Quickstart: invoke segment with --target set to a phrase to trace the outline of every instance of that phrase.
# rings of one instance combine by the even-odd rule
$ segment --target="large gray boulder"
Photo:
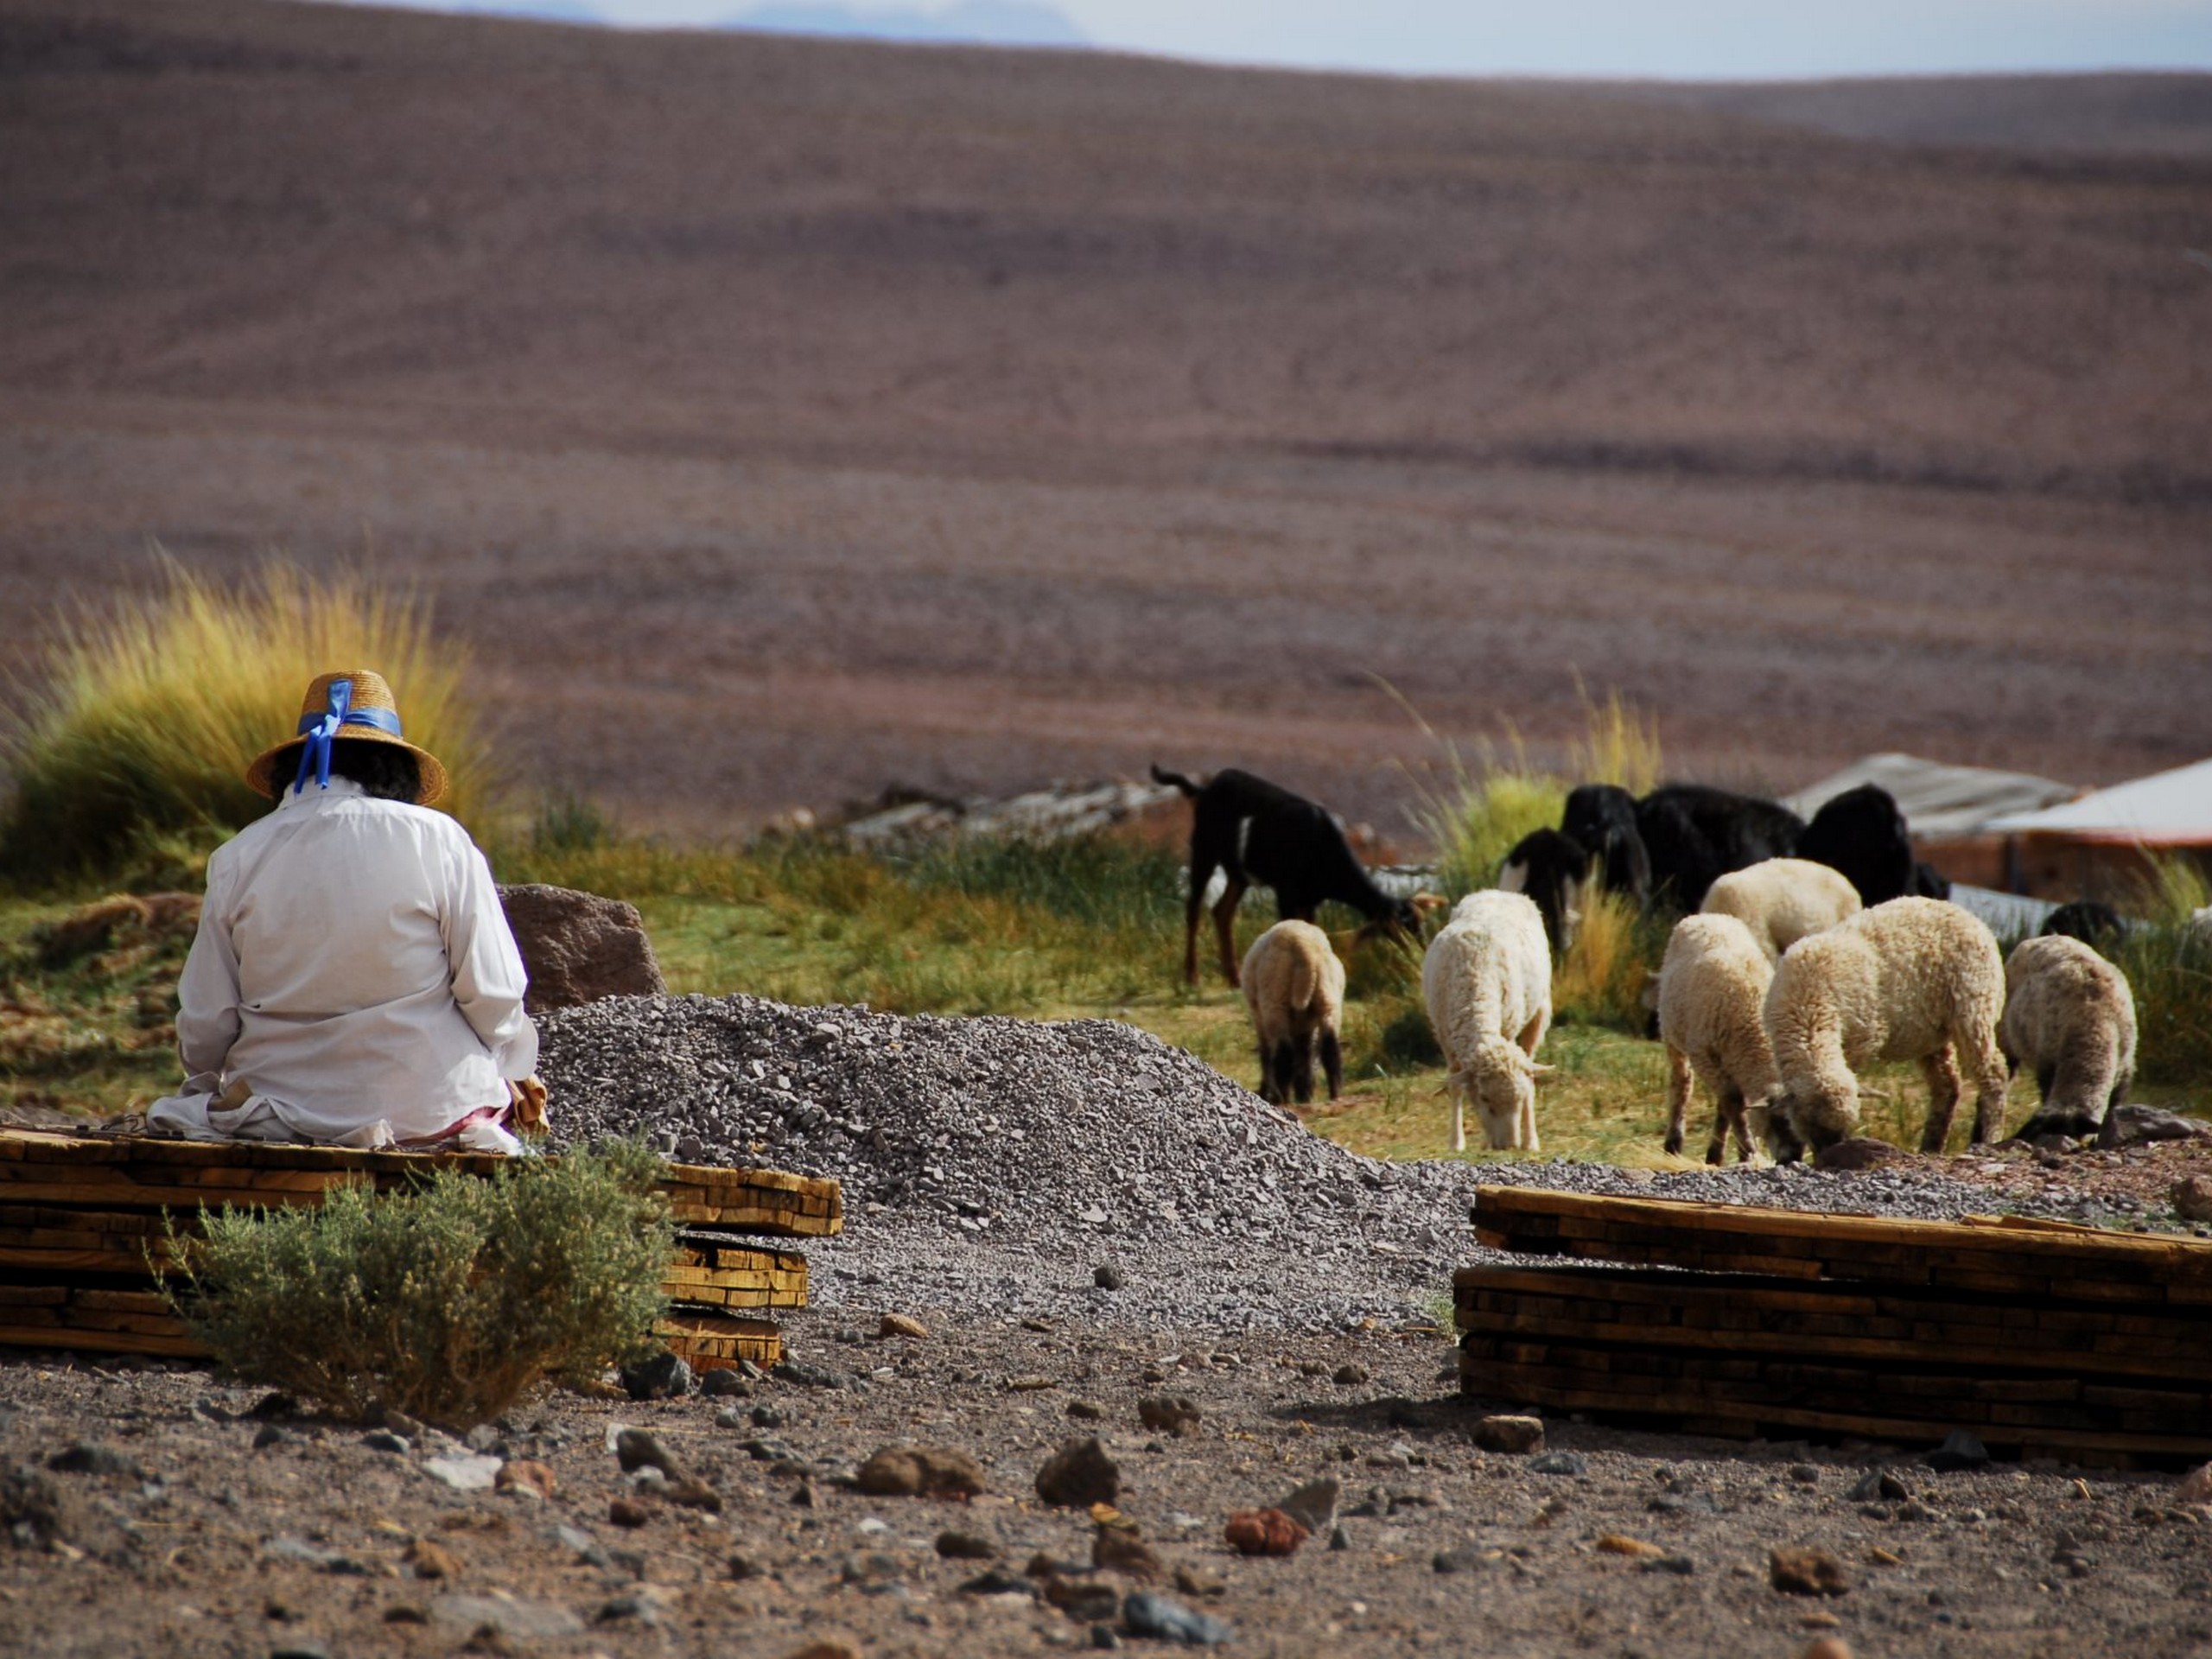
[[[502,886],[498,893],[529,976],[525,1009],[532,1014],[613,996],[666,994],[667,988],[638,910],[627,902],[544,884]]]

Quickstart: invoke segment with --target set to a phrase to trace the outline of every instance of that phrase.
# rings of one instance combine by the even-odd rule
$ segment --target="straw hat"
[[[373,671],[356,670],[321,675],[312,682],[303,700],[296,734],[258,755],[247,768],[245,779],[256,791],[275,799],[292,780],[273,779],[274,763],[279,753],[307,738],[308,773],[315,774],[316,744],[332,739],[385,743],[406,750],[416,758],[422,780],[416,804],[429,805],[445,792],[448,777],[442,764],[423,749],[404,741],[394,699],[385,680]]]

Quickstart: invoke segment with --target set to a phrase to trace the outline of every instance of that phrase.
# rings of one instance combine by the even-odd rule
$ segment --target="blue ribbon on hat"
[[[302,715],[296,730],[306,737],[293,785],[295,795],[303,792],[311,767],[319,787],[327,789],[333,743],[344,726],[366,726],[397,738],[403,735],[401,721],[394,710],[352,707],[353,683],[349,678],[333,679],[328,687],[326,713]]]

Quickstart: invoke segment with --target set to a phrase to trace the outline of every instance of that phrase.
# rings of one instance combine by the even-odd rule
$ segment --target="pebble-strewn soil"
[[[1846,1174],[1736,1168],[1665,1174],[1572,1166],[1379,1165],[1332,1145],[1182,1052],[1118,1024],[940,1020],[691,997],[613,1001],[544,1019],[544,1066],[566,1137],[641,1132],[686,1157],[768,1162],[846,1181],[848,1233],[809,1245],[814,1306],[785,1320],[799,1374],[749,1381],[741,1393],[647,1404],[566,1393],[526,1405],[465,1446],[403,1423],[407,1439],[267,1409],[262,1391],[185,1368],[108,1369],[41,1356],[0,1362],[0,1653],[149,1656],[498,1652],[787,1656],[833,1638],[863,1654],[1004,1656],[1130,1639],[1126,1577],[1093,1585],[1091,1517],[1039,1503],[1039,1468],[1068,1440],[1096,1434],[1120,1472],[1119,1505],[1157,1559],[1154,1589],[1230,1625],[1234,1653],[1789,1654],[1831,1625],[1873,1654],[2188,1653],[2212,1639],[2211,1518],[2169,1494],[2173,1478],[2032,1466],[1936,1475],[1897,1447],[1719,1443],[1553,1419],[1544,1431],[1566,1467],[1476,1448],[1441,1318],[1451,1267],[1478,1258],[1466,1211],[1477,1179],[1929,1217],[2012,1204],[2124,1222],[2159,1217],[2164,1187],[2203,1156],[2179,1149],[2062,1157],[2020,1148]],[[1241,1559],[1225,1541],[1228,1519],[1322,1477],[1339,1481],[1341,1511],[1290,1561]],[[975,1458],[984,1490],[970,1502],[865,1496],[852,1483],[873,1451],[910,1440]],[[624,1475],[611,1448],[622,1425],[648,1427],[722,1505],[709,1514]],[[1770,1583],[1772,1549],[1821,1550],[1850,1587],[1809,1600]],[[553,1496],[451,1488],[436,1471],[543,1464]],[[1193,1404],[1190,1433],[1145,1422],[1143,1400]],[[1042,1602],[1023,1569],[1039,1554],[1073,1564]],[[887,1313],[919,1319],[920,1334],[886,1333]]]
[[[1022,1570],[1038,1554],[1087,1566],[1095,1529],[1087,1514],[1040,1505],[1033,1478],[1061,1444],[1096,1433],[1120,1471],[1119,1504],[1161,1564],[1157,1592],[1228,1623],[1232,1655],[1796,1656],[1827,1625],[1864,1655],[2196,1654],[2212,1637],[2205,1516],[2174,1508],[2173,1476],[2030,1467],[1937,1475],[1893,1449],[1714,1442],[1552,1421],[1548,1446],[1580,1456],[1581,1473],[1552,1473],[1470,1443],[1479,1410],[1452,1397],[1446,1344],[1432,1333],[1247,1338],[1058,1324],[1045,1329],[918,1307],[924,1338],[883,1338],[859,1306],[792,1320],[797,1351],[847,1381],[834,1390],[766,1379],[748,1396],[641,1404],[559,1395],[519,1410],[483,1445],[551,1468],[552,1498],[451,1491],[427,1471],[464,1451],[432,1435],[402,1451],[372,1450],[355,1427],[252,1414],[261,1393],[195,1372],[106,1372],[35,1361],[0,1363],[0,1465],[60,1516],[53,1548],[0,1543],[0,1653],[174,1658],[280,1654],[797,1655],[810,1640],[841,1639],[862,1656],[1015,1656],[1088,1647],[1121,1613],[1074,1618],[1030,1595]],[[1224,1541],[1226,1517],[1322,1476],[1340,1480],[1341,1549],[1323,1532],[1290,1560],[1239,1558]],[[970,1503],[864,1496],[841,1483],[878,1446],[909,1440],[972,1453],[988,1489]],[[610,1505],[634,1488],[607,1447],[617,1425],[645,1427],[723,1499],[715,1517],[645,1494],[643,1525],[614,1525]],[[1770,1584],[1770,1549],[1824,1550],[1851,1585],[1827,1599],[1784,1593]],[[1185,1438],[1142,1427],[1140,1399],[1186,1397],[1201,1415]],[[944,1532],[969,1534],[1013,1581],[995,1594],[963,1592],[995,1562],[938,1555]],[[80,1445],[111,1447],[118,1472],[67,1472],[44,1466]],[[1849,1496],[1872,1466],[1893,1465],[1892,1495]],[[1100,1573],[1117,1595],[1141,1585]]]

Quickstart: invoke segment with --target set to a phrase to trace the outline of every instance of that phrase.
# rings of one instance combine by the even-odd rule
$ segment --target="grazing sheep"
[[[1764,1003],[1775,969],[1752,930],[1732,914],[1707,913],[1684,918],[1671,933],[1658,977],[1658,1020],[1669,1067],[1669,1123],[1664,1145],[1670,1154],[1682,1151],[1693,1072],[1717,1103],[1713,1126],[1705,1160],[1711,1165],[1723,1162],[1728,1133],[1732,1130],[1740,1161],[1754,1158],[1746,1107],[1764,1105],[1779,1089],[1773,1058],[1763,1022]]]
[[[1251,1013],[1257,1037],[1262,1079],[1261,1097],[1273,1104],[1313,1100],[1317,1047],[1332,1101],[1341,1094],[1342,1065],[1338,1033],[1346,974],[1325,931],[1308,922],[1279,921],[1255,939],[1243,962],[1243,990]]]
[[[2066,935],[2047,935],[2025,940],[2013,950],[2005,967],[2006,995],[1999,1039],[2007,1064],[2030,1068],[2038,1087],[2041,1106],[2014,1137],[2031,1140],[2047,1133],[2078,1137],[2107,1129],[2133,1078],[2138,1036],[2133,995],[2125,975],[2088,944]]]
[[[1980,920],[1950,902],[1907,896],[1869,908],[1791,946],[1781,958],[1765,1001],[1763,1017],[1783,1090],[1769,1117],[1775,1156],[1784,1161],[1855,1135],[1859,1121],[1857,1069],[1880,1060],[1918,1060],[1932,1095],[1921,1149],[1942,1151],[1958,1104],[1961,1064],[1974,1081],[1977,1099],[1972,1140],[1981,1144],[2002,1130],[2007,1071],[1995,1036],[2004,1002],[2005,969],[1995,939]]]
[[[1550,1071],[1532,1058],[1551,1020],[1550,957],[1541,914],[1533,902],[1522,895],[1485,889],[1464,898],[1429,947],[1424,962],[1423,988],[1428,1014],[1447,1061],[1446,1090],[1452,1103],[1452,1150],[1465,1150],[1465,1103],[1471,1095],[1491,1147],[1541,1149],[1535,1116],[1535,1077]]]
[[[1592,856],[1579,842],[1560,831],[1541,828],[1523,837],[1505,856],[1496,883],[1500,891],[1526,894],[1536,904],[1555,955],[1563,956],[1571,946],[1580,919],[1581,894],[1591,874]]]
[[[1862,908],[1859,893],[1847,875],[1826,864],[1797,858],[1772,858],[1717,878],[1709,888],[1701,908],[1704,913],[1729,916],[1744,923],[1771,966],[1796,940],[1831,927]]]

